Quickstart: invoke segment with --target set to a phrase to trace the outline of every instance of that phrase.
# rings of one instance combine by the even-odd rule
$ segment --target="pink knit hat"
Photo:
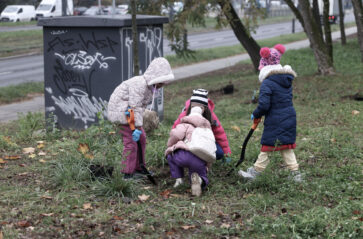
[[[265,66],[269,65],[273,65],[280,64],[280,60],[285,51],[285,47],[279,43],[272,48],[264,47],[260,49],[260,55],[261,57],[258,70],[259,69],[260,70]]]

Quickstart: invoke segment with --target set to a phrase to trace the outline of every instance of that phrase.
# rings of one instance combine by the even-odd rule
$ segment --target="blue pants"
[[[222,148],[217,142],[216,144],[217,149],[216,154],[216,159],[219,160],[223,158],[224,157],[224,153]]]

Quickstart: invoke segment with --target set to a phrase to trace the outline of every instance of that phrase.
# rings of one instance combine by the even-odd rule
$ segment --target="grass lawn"
[[[10,86],[4,87],[0,87],[0,105],[2,104],[6,104],[11,103],[17,101],[25,100],[29,99],[38,94],[42,94],[44,91],[44,83],[42,82],[31,82],[29,83],[25,83],[17,85]]]
[[[200,198],[191,198],[188,183],[175,190],[163,155],[170,128],[183,106],[184,101],[190,97],[192,89],[203,87],[210,91],[210,97],[216,104],[215,112],[225,128],[230,143],[234,164],[239,158],[240,146],[251,125],[249,117],[256,105],[249,103],[253,91],[260,86],[251,64],[243,64],[202,76],[178,82],[165,88],[165,120],[156,131],[148,135],[147,156],[147,165],[155,174],[158,186],[154,187],[148,182],[123,181],[117,169],[110,180],[92,180],[88,166],[99,163],[119,169],[120,155],[123,146],[114,126],[105,121],[82,132],[68,130],[44,132],[44,116],[40,114],[27,114],[17,121],[0,125],[0,234],[7,238],[193,238],[362,238],[362,158],[363,133],[361,129],[362,113],[352,114],[355,109],[361,111],[362,103],[346,97],[362,90],[361,80],[363,72],[357,40],[353,39],[344,47],[337,43],[334,50],[337,74],[329,77],[315,75],[316,66],[311,49],[293,50],[285,52],[282,63],[291,65],[299,75],[294,82],[294,103],[297,113],[298,126],[296,155],[306,182],[299,184],[292,183],[278,153],[273,155],[268,169],[255,182],[247,183],[234,174],[226,178],[225,173],[234,166],[216,163],[209,174],[210,185]],[[259,152],[260,146],[259,141],[263,128],[262,123],[249,142],[245,161],[241,166],[244,170],[251,165]],[[230,83],[234,83],[235,93],[231,95],[223,95],[219,89]],[[81,142],[90,147],[81,154],[77,149]],[[21,151],[29,147],[34,148],[35,152],[27,154]]]
[[[21,26],[36,25],[37,23],[37,21],[31,21],[27,22],[0,22],[0,27],[8,27]]]
[[[41,30],[25,30],[27,31],[5,32],[0,33],[0,57],[4,57],[24,54],[31,53],[41,53],[43,46],[43,34]]]

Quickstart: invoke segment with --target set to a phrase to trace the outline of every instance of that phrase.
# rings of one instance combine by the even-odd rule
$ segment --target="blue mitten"
[[[255,115],[251,114],[251,120],[254,120],[254,116]]]
[[[138,140],[139,142],[140,136],[142,133],[142,131],[137,129],[135,129],[132,134],[132,137],[133,141],[137,142]]]

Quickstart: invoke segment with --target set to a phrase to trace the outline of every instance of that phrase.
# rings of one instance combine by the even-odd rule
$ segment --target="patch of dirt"
[[[363,101],[363,94],[362,94],[359,92],[357,92],[357,93],[353,95],[348,95],[340,97],[343,99],[346,99],[358,101]]]

